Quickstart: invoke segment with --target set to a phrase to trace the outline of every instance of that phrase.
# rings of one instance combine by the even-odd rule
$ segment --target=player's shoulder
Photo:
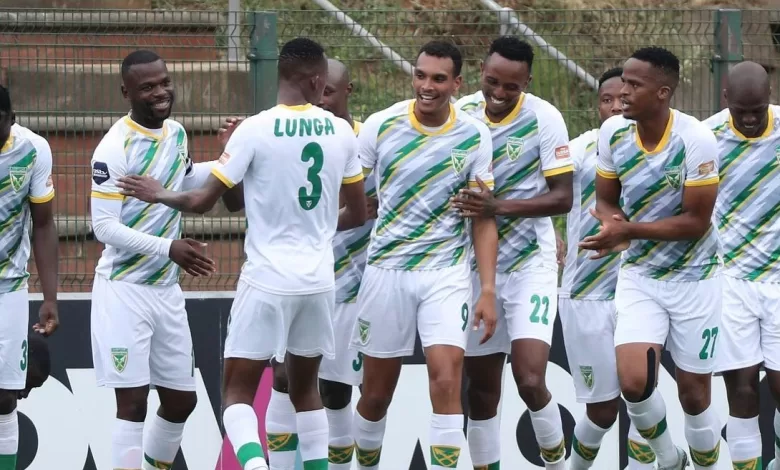
[[[678,110],[672,110],[674,120],[672,124],[672,133],[677,134],[687,146],[691,144],[710,144],[716,142],[716,138],[710,127],[702,121],[691,115],[682,112]]]
[[[24,144],[25,142],[29,142],[29,144],[33,145],[38,153],[45,152],[50,153],[50,146],[48,142],[45,138],[26,127],[17,124],[13,124],[11,129],[14,139],[18,139],[19,144]]]
[[[167,130],[167,136],[173,136],[180,132],[184,132],[186,136],[186,131],[183,124],[174,119],[169,118],[164,121],[164,125],[166,126]]]
[[[389,121],[398,119],[400,117],[408,116],[410,106],[413,100],[404,100],[379,111],[373,113],[364,120],[361,127],[361,135],[376,134],[383,125]]]
[[[546,118],[551,117],[559,118],[563,120],[562,114],[556,106],[544,99],[530,93],[525,93],[523,100],[523,107],[531,110],[536,113],[538,117]]]
[[[478,91],[472,94],[466,95],[460,98],[455,102],[454,107],[458,110],[466,112],[470,112],[475,110],[479,108],[484,101],[484,96],[482,91]]]
[[[482,119],[477,118],[466,111],[460,110],[456,108],[455,111],[455,119],[456,123],[462,123],[467,129],[479,132],[483,136],[491,136],[491,132],[489,128]]]
[[[128,117],[124,116],[115,122],[109,129],[100,141],[96,147],[93,154],[93,160],[105,161],[114,159],[125,158],[124,143],[126,136],[130,133],[131,129],[127,122]]]
[[[572,149],[576,148],[580,148],[585,149],[589,145],[596,142],[598,139],[599,129],[592,129],[582,133],[573,139],[570,140],[569,145]]]
[[[704,120],[703,122],[706,127],[717,134],[719,132],[727,127],[730,117],[730,113],[727,107]]]

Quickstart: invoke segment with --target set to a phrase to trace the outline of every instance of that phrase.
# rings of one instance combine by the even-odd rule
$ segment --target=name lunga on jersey
[[[275,137],[282,137],[286,136],[291,137],[300,136],[298,137],[312,136],[331,135],[335,134],[335,128],[330,118],[289,118],[283,119],[279,118],[275,119],[274,130]],[[282,129],[284,126],[284,132]]]

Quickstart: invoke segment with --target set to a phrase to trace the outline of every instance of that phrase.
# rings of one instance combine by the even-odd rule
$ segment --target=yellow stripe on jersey
[[[488,180],[483,180],[483,182],[489,189],[493,190],[494,188],[494,182],[493,178]],[[479,184],[475,181],[468,180],[468,187],[471,189],[476,189],[480,188]]]
[[[353,130],[356,136],[357,135],[358,135],[362,126],[362,122],[355,120],[353,120]]]
[[[412,100],[409,105],[408,110],[408,117],[413,128],[423,135],[432,136],[445,134],[453,128],[456,120],[456,112],[454,107],[451,103],[449,104],[450,112],[447,122],[439,129],[433,132],[427,131],[417,119],[414,113],[414,106],[417,100]]]
[[[565,166],[544,171],[543,172],[543,177],[550,177],[571,172],[575,171],[573,165],[567,165]]]
[[[362,180],[363,180],[363,174],[359,174],[350,177],[346,177],[342,179],[342,184],[350,184],[358,182]]]
[[[512,111],[499,122],[497,123],[490,121],[486,114],[483,115],[484,121],[488,126],[493,127],[498,127],[506,125],[512,123],[519,114],[521,110],[526,96],[525,93],[521,93],[521,95],[518,101]]]
[[[127,126],[133,131],[141,134],[152,139],[161,141],[165,139],[167,135],[167,126],[163,125],[163,131],[161,135],[157,135],[153,133],[147,131],[140,126],[132,120],[129,116],[125,116],[124,121]]]
[[[772,134],[774,121],[773,116],[773,112],[771,106],[767,109],[768,120],[768,124],[764,132],[760,136],[754,137],[746,137],[734,126],[733,121],[733,117],[729,114],[728,125],[734,134],[739,138],[746,141],[754,141],[762,139],[767,137]]]
[[[363,167],[363,174],[364,176],[368,176],[373,170],[373,168],[365,167]]]
[[[309,109],[313,106],[310,102],[302,105],[288,105],[280,104],[276,106],[289,110],[294,111],[304,111]]]
[[[9,134],[8,140],[6,142],[0,150],[0,153],[4,153],[8,151],[12,148],[13,148],[14,142],[14,138],[13,134]]]
[[[229,188],[232,188],[236,185],[232,182],[216,168],[212,168],[211,173],[213,175]]]
[[[45,203],[50,201],[54,198],[55,194],[55,193],[54,189],[48,194],[44,196],[38,197],[29,196],[29,200],[30,202],[36,204],[40,204]]]
[[[124,200],[124,195],[117,193],[103,193],[105,192],[91,191],[91,197],[96,198],[110,200]]]
[[[617,173],[613,172],[608,172],[597,167],[596,169],[596,173],[600,176],[604,178],[611,179],[618,179],[618,177]]]
[[[717,184],[719,181],[719,176],[718,175],[702,180],[697,180],[689,181],[691,180],[685,182],[684,186],[689,187],[707,186],[708,185]]]
[[[640,150],[647,154],[655,154],[660,152],[666,147],[669,142],[671,134],[674,112],[671,108],[670,110],[669,118],[663,135],[661,139],[656,146],[654,150],[650,151],[644,145],[641,140],[638,129],[635,132],[635,137],[636,143]]]

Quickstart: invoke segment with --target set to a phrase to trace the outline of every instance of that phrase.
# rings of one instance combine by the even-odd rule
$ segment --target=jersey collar
[[[424,126],[418,121],[414,113],[414,107],[416,100],[412,100],[408,107],[408,114],[410,122],[413,128],[422,134],[430,136],[445,134],[453,128],[456,118],[456,112],[454,107],[450,102],[449,106],[450,112],[448,120],[442,127],[437,130],[433,131],[426,130]]]
[[[729,114],[728,124],[733,133],[740,139],[747,141],[754,141],[762,139],[768,137],[773,132],[774,122],[774,118],[773,113],[771,105],[767,111],[768,119],[767,126],[763,133],[759,136],[751,138],[743,135],[734,125],[733,121],[733,117]]]
[[[662,136],[655,149],[652,151],[647,150],[642,142],[639,134],[638,127],[635,127],[635,135],[636,143],[640,150],[646,154],[655,154],[661,152],[667,145],[670,139],[671,132],[674,118],[675,110],[670,108],[669,118],[667,122],[666,127]]]
[[[486,124],[491,127],[498,127],[503,126],[509,124],[514,121],[519,114],[522,108],[526,95],[523,91],[520,96],[516,104],[509,114],[497,123],[491,121],[487,115],[487,106],[486,99],[483,100],[484,106],[483,119]]]

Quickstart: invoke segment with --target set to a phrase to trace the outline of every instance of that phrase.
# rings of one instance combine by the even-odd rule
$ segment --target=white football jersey
[[[300,295],[324,292],[335,288],[333,244],[339,211],[339,192],[342,184],[360,181],[363,177],[357,154],[357,141],[353,130],[347,122],[320,108],[311,105],[291,106],[278,105],[247,119],[233,132],[219,163],[211,172],[230,188],[243,180],[246,215],[248,223],[245,245],[247,259],[242,269],[241,279],[261,290],[281,295]]]

